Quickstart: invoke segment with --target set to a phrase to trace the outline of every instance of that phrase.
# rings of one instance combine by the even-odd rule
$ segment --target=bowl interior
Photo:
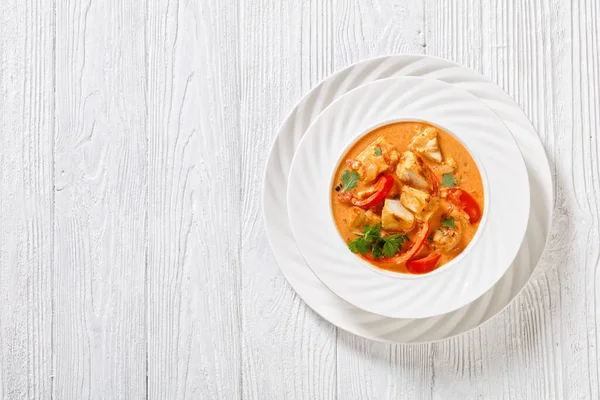
[[[328,186],[333,188],[333,184],[336,178],[335,173],[349,150],[366,135],[379,128],[388,125],[399,122],[421,122],[430,124],[446,132],[459,142],[467,151],[473,159],[481,176],[484,194],[484,204],[482,216],[477,231],[467,246],[458,256],[441,266],[428,273],[422,274],[411,274],[387,270],[379,268],[368,262],[358,255],[355,255],[361,265],[377,272],[393,278],[408,279],[420,279],[426,276],[429,276],[451,268],[455,265],[459,264],[463,257],[474,247],[481,236],[482,230],[487,222],[487,210],[489,202],[488,195],[489,194],[487,176],[484,168],[478,157],[461,138],[457,136],[449,129],[442,124],[434,121],[416,118],[404,117],[378,122],[368,128],[362,130],[343,147],[337,158],[335,165],[330,171],[331,178]],[[330,194],[329,204],[330,206],[330,219],[334,225],[333,208],[331,198],[334,194]],[[347,246],[347,244],[338,230],[338,236],[344,246]],[[353,127],[347,127],[349,130]]]

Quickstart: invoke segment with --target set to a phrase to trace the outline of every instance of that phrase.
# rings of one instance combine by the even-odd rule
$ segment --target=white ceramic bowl
[[[288,210],[293,231],[300,251],[315,274],[331,290],[345,300],[366,311],[393,318],[426,318],[453,311],[477,299],[498,281],[510,265],[520,247],[527,225],[529,213],[529,185],[526,168],[517,145],[506,127],[491,110],[470,94],[443,82],[421,78],[391,78],[361,86],[338,99],[317,117],[300,143],[291,167],[288,188]],[[397,120],[413,120],[428,121],[451,133],[465,145],[478,164],[484,184],[484,214],[476,236],[468,247],[453,261],[429,274],[423,275],[396,274],[376,268],[350,252],[338,232],[331,215],[330,200],[331,178],[341,157],[349,146],[362,135],[378,126]]]
[[[473,329],[497,315],[522,291],[538,264],[549,235],[553,208],[553,185],[549,163],[539,136],[524,112],[508,94],[480,73],[445,59],[423,55],[393,55],[363,60],[338,71],[328,77],[305,94],[291,110],[283,122],[272,145],[265,172],[262,196],[262,207],[267,237],[275,259],[282,273],[298,296],[314,311],[324,319],[344,330],[368,339],[392,343],[425,343],[446,339]],[[359,309],[334,294],[319,280],[306,263],[296,245],[288,217],[286,197],[290,166],[299,142],[318,115],[334,101],[355,88],[377,80],[404,76],[427,77],[449,83],[474,95],[483,102],[503,120],[515,138],[520,148],[528,170],[531,198],[530,217],[524,241],[518,254],[510,268],[494,286],[474,302],[453,312],[430,318],[418,319],[388,318]]]

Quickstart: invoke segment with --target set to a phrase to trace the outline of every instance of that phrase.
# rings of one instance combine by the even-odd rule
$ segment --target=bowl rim
[[[305,159],[306,155],[299,157],[300,153],[299,151],[309,140],[313,142],[313,138],[309,134],[317,125],[322,123],[321,114],[329,113],[342,102],[344,98],[348,98],[351,96],[356,97],[356,93],[360,92],[367,87],[373,87],[381,85],[384,83],[389,84],[390,81],[404,81],[427,82],[443,86],[448,90],[460,92],[463,97],[469,102],[474,102],[485,109],[485,114],[488,115],[497,122],[496,129],[503,131],[508,134],[500,136],[511,143],[509,146],[517,152],[513,155],[521,162],[516,162],[523,165],[514,168],[523,167],[524,178],[527,183],[529,178],[521,150],[508,127],[487,104],[479,102],[477,97],[465,90],[461,89],[453,88],[450,83],[427,77],[403,76],[405,77],[392,77],[373,81],[367,84],[354,88],[338,98],[326,107],[309,125],[306,130],[306,134],[302,136],[297,147],[296,152],[293,157],[288,178],[287,196],[288,208],[288,218],[290,218],[292,233],[295,237],[302,256],[317,277],[325,286],[339,297],[343,299],[357,307],[374,314],[392,318],[403,318],[418,319],[432,317],[451,312],[479,298],[485,291],[481,292],[482,286],[488,288],[494,285],[504,274],[509,268],[517,254],[522,242],[530,216],[531,197],[529,184],[525,185],[524,182],[518,182],[523,185],[523,195],[526,191],[527,197],[525,201],[525,198],[523,204],[527,203],[528,207],[520,206],[518,211],[523,214],[521,220],[525,222],[522,229],[518,229],[523,234],[512,235],[513,238],[519,238],[512,243],[520,243],[512,255],[514,245],[511,245],[510,252],[512,256],[505,256],[501,257],[506,263],[502,262],[502,267],[496,269],[497,272],[486,278],[483,277],[490,274],[478,275],[477,281],[470,280],[462,280],[456,281],[456,277],[452,278],[454,282],[459,283],[457,290],[465,294],[458,296],[459,299],[451,300],[454,296],[449,296],[449,292],[442,296],[450,302],[444,306],[444,301],[438,297],[435,305],[431,305],[427,307],[428,312],[416,311],[415,306],[410,307],[412,311],[405,315],[401,315],[397,314],[398,307],[390,308],[385,306],[386,311],[379,307],[372,307],[373,301],[364,299],[365,303],[357,302],[354,295],[350,297],[348,289],[341,290],[341,285],[332,278],[332,271],[327,269],[323,270],[319,267],[320,272],[316,270],[317,265],[307,259],[308,254],[304,254],[300,241],[300,237],[306,246],[309,244],[304,236],[298,237],[298,226],[302,227],[306,231],[306,222],[296,217],[292,207],[288,203],[294,199],[293,193],[301,188],[296,185],[290,185],[293,176],[297,174],[293,170],[301,171],[296,167],[300,158]],[[418,277],[423,279],[430,278],[435,285],[446,284],[447,282],[440,277],[433,274],[423,274]],[[406,114],[410,115],[409,120],[418,120],[415,116],[409,114],[424,115],[419,111],[419,107],[409,112],[402,111],[397,114],[401,115]],[[331,182],[332,176],[331,169],[328,168],[330,175],[326,178],[320,178],[327,182],[326,190],[328,194],[331,193]],[[373,288],[378,281],[373,281],[373,278],[364,275],[363,279],[369,279],[368,287]],[[483,228],[480,226],[481,235],[490,234],[485,228],[491,226],[488,222]],[[330,195],[326,196],[329,209],[327,213],[331,217],[331,206]],[[490,216],[490,209],[489,202],[490,196],[488,191],[487,197],[488,201],[486,209]],[[346,253],[348,257],[352,257],[355,261],[353,263],[359,263],[355,256]],[[440,269],[442,271],[458,271],[454,268]],[[470,149],[470,153],[476,160],[479,157]],[[316,255],[311,251],[310,257],[315,261]],[[334,240],[341,241],[339,234],[336,234]],[[385,294],[390,295],[390,288],[386,288]],[[337,231],[335,224],[331,222],[330,225]],[[335,262],[339,269],[341,260]],[[329,163],[336,158],[335,157],[331,156]],[[395,116],[389,120],[399,120]],[[472,251],[465,253],[465,255],[471,255]],[[319,152],[312,154],[319,157]],[[448,132],[452,132],[452,130],[443,128]],[[502,204],[494,201],[492,204]],[[495,136],[485,135],[486,138]],[[429,122],[431,118],[424,119]],[[361,293],[360,298],[365,296]],[[344,248],[346,244],[342,241]],[[469,261],[467,260],[460,260],[463,262]],[[398,303],[399,299],[393,302]],[[495,171],[493,175],[498,175]],[[319,187],[323,184],[319,182]],[[327,271],[324,275],[322,271]],[[487,281],[492,281],[489,285]],[[298,201],[293,200],[294,204]],[[468,292],[472,293],[469,295],[466,294]],[[337,166],[337,163],[331,167]],[[297,227],[294,221],[298,223]],[[471,263],[471,269],[474,268]],[[402,275],[405,278],[407,274]],[[397,311],[388,311],[393,309]],[[355,287],[356,283],[351,286]],[[311,165],[310,161],[307,165]],[[389,275],[385,277],[389,279]],[[305,248],[310,250],[310,247]],[[370,272],[374,271],[371,268]],[[425,283],[420,283],[421,286]],[[420,303],[424,302],[421,299]],[[344,260],[349,262],[351,260]],[[377,276],[373,274],[370,276]],[[404,310],[406,308],[400,307]]]
[[[261,185],[261,212],[269,246],[282,275],[288,280],[292,288],[309,307],[324,319],[342,329],[358,336],[383,343],[425,343],[438,342],[471,331],[481,324],[489,324],[494,317],[510,305],[531,279],[544,250],[547,246],[552,224],[552,210],[555,203],[555,196],[548,158],[538,134],[524,112],[509,95],[487,78],[454,62],[430,55],[386,55],[359,61],[335,72],[304,94],[286,115],[271,143]],[[333,99],[321,106],[313,104],[318,95],[329,90],[327,85],[339,78],[347,79],[350,73],[357,70],[372,69],[389,62],[395,68],[380,77],[360,81],[361,84],[391,77],[414,76],[430,76],[431,72],[419,75],[405,70],[418,62],[425,62],[435,72],[445,68],[451,71],[460,71],[463,75],[455,82],[460,89],[472,81],[489,90],[483,100],[506,124],[518,144],[530,175],[530,189],[535,186],[532,180],[538,182],[537,190],[531,190],[531,205],[539,205],[540,213],[532,212],[528,224],[529,239],[519,251],[517,264],[513,263],[505,275],[482,297],[493,295],[494,300],[502,299],[490,306],[486,301],[481,319],[462,319],[452,331],[438,335],[429,328],[423,331],[429,338],[422,339],[408,336],[405,328],[397,324],[404,319],[392,320],[383,332],[382,324],[387,318],[364,311],[341,299],[319,280],[308,265],[295,245],[295,239],[288,220],[286,193],[278,193],[272,182],[287,184],[289,168],[299,140],[315,117],[303,115],[300,111],[321,111],[333,101],[359,85],[352,85],[348,91],[335,86],[329,91],[335,94]],[[542,234],[540,243],[532,243],[531,238],[531,225],[539,222]],[[431,320],[447,324],[449,318],[457,319],[460,309],[445,316],[432,317]],[[465,306],[467,311],[473,311],[473,307],[481,307],[484,298],[480,298]],[[498,295],[500,286],[508,283],[511,290]],[[420,328],[429,319],[414,321]],[[448,75],[443,75],[439,80],[448,82]],[[516,287],[509,285],[514,277]]]

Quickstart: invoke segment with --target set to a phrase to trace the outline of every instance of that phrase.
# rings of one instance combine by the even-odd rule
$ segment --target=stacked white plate
[[[291,285],[306,303],[324,318],[342,329],[370,339],[398,343],[420,343],[444,339],[475,328],[505,308],[527,283],[540,258],[549,233],[553,201],[551,173],[543,147],[533,127],[523,112],[510,97],[488,79],[473,71],[448,61],[432,57],[416,56],[390,56],[360,62],[332,75],[310,91],[294,108],[281,127],[268,160],[263,191],[263,210],[268,237],[279,266]],[[313,207],[315,218],[326,211],[324,207],[294,201],[302,191],[309,190],[312,183],[324,185],[332,178],[330,172],[302,180],[292,171],[294,182],[303,181],[303,185],[290,187],[290,205],[287,198],[292,164],[308,163],[300,160],[310,147],[320,149],[317,155],[322,165],[338,162],[331,152],[345,150],[341,147],[327,153],[327,146],[332,149],[374,128],[373,121],[381,122],[406,119],[435,120],[436,116],[431,114],[437,104],[445,104],[442,94],[430,104],[415,105],[411,102],[385,101],[379,104],[366,103],[356,111],[357,120],[337,132],[350,132],[347,138],[326,126],[332,114],[368,98],[369,92],[386,90],[393,86],[401,93],[428,90],[451,93],[451,99],[460,99],[463,106],[476,107],[472,115],[478,118],[497,119],[496,127],[482,130],[480,141],[492,149],[499,143],[512,143],[523,165],[521,171],[517,162],[507,163],[512,173],[484,167],[484,173],[494,174],[494,182],[509,175],[513,181],[506,190],[513,190],[523,199],[518,204],[529,209],[515,210],[511,214],[523,227],[512,225],[513,240],[501,251],[494,251],[491,240],[479,241],[464,257],[472,257],[455,268],[440,268],[440,273],[427,278],[438,287],[423,283],[423,293],[428,292],[435,305],[424,296],[427,311],[424,315],[417,296],[408,301],[400,295],[408,286],[414,293],[418,280],[396,279],[385,294],[375,295],[383,282],[389,286],[390,278],[364,268],[354,268],[352,277],[338,284],[339,268],[350,261],[319,263],[319,245],[340,246],[340,237],[326,227],[313,237],[302,232],[311,228],[300,216],[302,208]],[[478,251],[480,261],[487,253],[501,268],[488,269],[488,273],[478,275],[476,268],[469,272]],[[460,281],[472,276],[470,288],[464,296],[451,296],[448,288],[457,285],[449,277]],[[408,110],[410,103],[416,111],[398,115],[398,109]],[[456,114],[441,111],[443,119]],[[354,257],[351,253],[342,251],[343,257]],[[458,128],[465,121],[455,120]],[[420,115],[418,109],[430,111]]]

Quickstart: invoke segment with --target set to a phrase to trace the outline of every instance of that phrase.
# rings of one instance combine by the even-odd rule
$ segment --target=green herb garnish
[[[367,241],[362,237],[349,241],[348,245],[349,249],[354,253],[366,254],[367,253],[371,250],[371,243]]]
[[[371,250],[373,243],[377,241],[380,237],[381,224],[371,226],[363,226],[363,233],[356,232],[352,232],[360,236],[353,240],[348,243],[348,246],[351,251],[355,253],[366,254]]]
[[[375,224],[377,225],[369,226],[367,225],[363,227],[363,238],[368,241],[373,242],[377,240],[381,237],[381,224]]]
[[[343,192],[346,192],[355,188],[360,178],[360,175],[355,171],[344,170],[342,173],[341,177],[341,181],[343,188]]]
[[[442,175],[442,185],[447,188],[453,188],[456,184],[458,182],[457,180],[452,173],[446,173]]]
[[[402,246],[405,241],[409,241],[407,235],[393,234],[384,238],[380,239],[383,243],[383,254],[387,257],[392,257],[396,255],[400,251]]]
[[[352,252],[364,255],[370,251],[373,258],[378,260],[384,257],[393,257],[401,251],[403,243],[409,241],[408,235],[404,234],[393,234],[386,237],[381,237],[381,223],[373,226],[364,226],[362,232],[359,237],[349,242],[348,247]]]
[[[445,227],[450,227],[448,228],[456,229],[454,217],[450,217],[442,221],[441,225]]]
[[[375,155],[377,156],[381,156],[382,154],[382,149],[378,147],[375,147],[374,152],[375,150]]]

